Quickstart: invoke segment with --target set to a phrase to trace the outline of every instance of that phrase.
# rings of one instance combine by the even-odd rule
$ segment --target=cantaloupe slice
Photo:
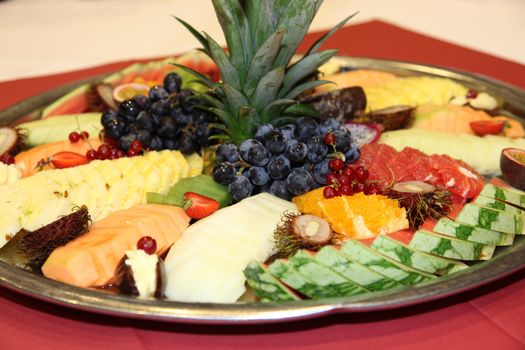
[[[22,152],[15,156],[15,163],[21,172],[23,178],[34,174],[41,170],[38,167],[38,162],[43,159],[46,159],[59,152],[68,151],[85,155],[88,150],[97,148],[101,145],[101,141],[97,138],[91,138],[87,141],[83,140],[82,139],[75,143],[71,143],[69,140],[53,142],[51,143],[39,145]],[[45,166],[42,170],[50,169],[50,166]]]
[[[316,92],[324,92],[354,86],[360,86],[364,89],[379,87],[393,80],[397,79],[397,76],[391,73],[375,70],[359,69],[325,76],[323,79],[333,82],[335,84],[325,84],[316,88]]]
[[[42,271],[45,276],[52,279],[80,287],[88,287],[104,285],[110,282],[119,261],[124,255],[126,250],[134,249],[138,240],[143,236],[152,236],[157,242],[157,254],[162,254],[179,239],[182,232],[188,227],[190,219],[182,208],[155,204],[146,204],[136,206],[110,215],[94,224],[86,234],[53,251],[42,267]]]
[[[458,106],[450,104],[444,105],[426,104],[416,108],[415,119],[411,127],[411,128],[415,129],[437,131],[446,132],[454,134],[468,134],[475,135],[470,125],[471,122],[485,120],[490,120],[493,118],[488,114],[481,110],[476,110],[468,106]]]

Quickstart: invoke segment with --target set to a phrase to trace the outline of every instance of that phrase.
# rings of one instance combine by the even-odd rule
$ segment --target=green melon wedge
[[[402,287],[403,285],[398,282],[375,271],[351,259],[351,258],[340,253],[333,247],[329,246],[325,246],[316,253],[314,257],[317,262],[330,268],[350,280],[358,284],[371,291],[379,291]]]
[[[521,208],[525,208],[525,195],[517,191],[504,189],[500,187],[496,186],[492,184],[486,184],[480,193],[482,195],[489,197],[495,198],[501,201],[512,204]]]
[[[481,206],[474,204],[466,204],[456,218],[456,221],[468,224],[490,230],[512,234],[525,234],[523,222],[525,216],[512,214],[494,209]]]
[[[341,247],[340,253],[341,253],[379,273],[405,285],[411,285],[435,278],[435,276],[411,268],[401,264],[392,259],[377,252],[361,243],[356,240],[350,240]]]
[[[322,287],[290,266],[286,260],[278,259],[270,264],[267,271],[290,287],[304,295],[312,299],[340,296],[331,289]]]
[[[491,258],[495,249],[495,245],[489,245],[463,240],[449,236],[443,235],[425,230],[417,230],[409,244],[411,248],[439,256],[453,259],[469,261],[480,260],[487,260]]]
[[[261,302],[268,302],[291,301],[301,300],[300,298],[269,273],[256,261],[251,261],[244,270],[244,275],[246,278],[248,283],[252,288],[254,292]]]
[[[485,244],[490,244],[498,246],[508,246],[513,244],[514,238],[514,234],[500,232],[489,230],[471,225],[462,223],[445,218],[441,218],[433,228],[432,231],[460,239]]]
[[[484,195],[480,195],[472,202],[477,205],[490,208],[502,211],[511,214],[520,215],[524,215],[525,211],[495,198],[489,197]]]
[[[300,250],[289,259],[290,266],[322,287],[333,290],[336,296],[350,296],[364,293],[369,291],[369,290],[344,277],[330,268],[318,263],[312,254],[304,250]]]
[[[451,260],[432,255],[427,253],[416,250],[394,239],[385,235],[378,235],[375,239],[371,246],[375,250],[407,266],[429,273],[442,276],[466,269],[469,266],[461,262]]]

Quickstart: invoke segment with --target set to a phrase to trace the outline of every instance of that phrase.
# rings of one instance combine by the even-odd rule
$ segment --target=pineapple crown
[[[325,80],[316,80],[317,69],[335,55],[337,50],[318,51],[320,46],[355,14],[347,17],[314,43],[304,56],[291,65],[290,62],[309,27],[323,0],[212,0],[213,5],[227,43],[227,52],[212,38],[208,34],[199,32],[180,18],[175,18],[181,23],[198,39],[202,46],[201,50],[213,59],[221,72],[222,82],[216,83],[204,75],[192,71],[198,78],[198,82],[209,88],[211,93],[199,94],[211,105],[204,108],[217,116],[220,122],[212,126],[219,129],[224,133],[212,137],[237,143],[252,137],[257,126],[266,123],[276,124],[292,120],[299,115],[316,116],[317,112],[310,106],[298,103],[295,99],[303,92],[329,82]],[[178,66],[182,69],[190,70],[188,67]]]

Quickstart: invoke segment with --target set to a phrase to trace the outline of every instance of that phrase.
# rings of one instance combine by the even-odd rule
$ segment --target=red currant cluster
[[[104,139],[104,143],[100,145],[97,149],[91,149],[86,152],[85,157],[89,160],[97,160],[116,159],[127,156],[130,157],[136,156],[141,154],[143,150],[143,146],[139,140],[134,140],[131,144],[130,149],[126,152],[119,148],[116,140],[106,137]],[[89,132],[83,131],[80,133],[74,131],[69,134],[69,139],[71,143],[77,143],[80,139],[87,140],[89,139]]]
[[[4,153],[4,154],[0,156],[0,162],[8,165],[15,164],[15,157],[8,153]]]
[[[375,182],[366,182],[370,173],[366,167],[360,166],[353,168],[344,163],[341,159],[338,158],[330,160],[329,165],[331,172],[327,174],[326,179],[327,187],[324,188],[323,195],[326,199],[344,195],[352,195],[359,192],[362,192],[368,195],[373,194],[380,194],[381,192],[379,185]]]

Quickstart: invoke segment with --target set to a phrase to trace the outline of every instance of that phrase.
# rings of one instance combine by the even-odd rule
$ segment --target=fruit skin
[[[50,159],[50,163],[51,162],[54,168],[59,169],[67,168],[80,165],[86,164],[90,161],[84,156],[74,152],[65,151],[54,154]]]
[[[506,123],[505,121],[501,120],[482,120],[478,121],[474,121],[469,123],[472,129],[476,135],[480,136],[484,136],[489,134],[493,135],[497,135],[501,133]]]
[[[500,166],[503,176],[508,183],[512,186],[516,188],[521,190],[525,190],[525,150],[521,149],[513,148],[507,148],[502,151],[500,157]],[[521,157],[517,160],[516,156]]]
[[[220,207],[220,203],[212,199],[193,192],[186,192],[184,195],[185,202],[184,207],[186,213],[190,217],[194,219],[201,219],[212,214],[214,212]]]

